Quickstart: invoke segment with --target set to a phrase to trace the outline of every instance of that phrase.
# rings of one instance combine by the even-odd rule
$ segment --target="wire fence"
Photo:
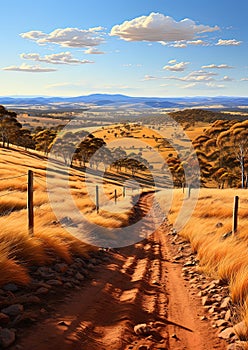
[[[34,184],[38,185],[43,190],[47,190],[47,181],[43,179],[40,174],[29,170],[27,174],[22,174],[15,176],[0,178],[0,181],[5,181],[12,180],[25,177],[27,180],[22,185],[21,183],[18,189],[13,189],[9,188],[3,190],[6,192],[2,193],[0,191],[0,199],[18,193],[25,193],[27,204],[26,208],[28,212],[28,222],[29,232],[33,235],[34,225],[34,201],[33,196],[35,191]],[[240,199],[238,196],[234,196],[234,204],[227,204],[222,201],[220,205],[216,204],[216,210],[221,207],[225,207],[233,210],[233,216],[232,220],[233,226],[232,230],[234,234],[237,230],[238,222],[238,215],[239,209],[248,211],[248,206],[240,205]],[[113,199],[116,205],[121,196],[122,197],[125,198],[127,194],[128,189],[133,191],[133,187],[123,186],[121,193],[115,189],[113,193],[114,195]],[[100,206],[100,201],[99,190],[98,185],[95,185],[95,198],[96,204],[95,209],[99,214]],[[192,189],[188,187],[188,193],[185,194],[190,198]],[[217,198],[217,202],[222,200]],[[42,209],[40,204],[38,209]],[[1,208],[1,201],[0,203],[0,210]],[[132,196],[135,194],[129,194]],[[45,203],[49,205],[49,202]],[[247,199],[244,200],[247,202]],[[243,215],[243,211],[241,214]],[[248,212],[247,215],[248,218]]]

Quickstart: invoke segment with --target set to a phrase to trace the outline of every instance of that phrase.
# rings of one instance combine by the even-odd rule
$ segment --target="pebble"
[[[81,273],[77,272],[75,276],[75,278],[81,281],[85,280],[84,279],[84,277]]]
[[[11,305],[1,310],[1,312],[9,316],[16,316],[22,313],[24,309],[23,306],[24,305],[18,304],[14,304],[12,305]]]
[[[218,334],[218,337],[226,340],[229,339],[234,335],[235,335],[235,332],[233,327],[228,327]]]
[[[0,326],[3,326],[9,323],[10,319],[9,316],[3,313],[0,313]]]
[[[13,283],[10,283],[6,284],[1,288],[6,291],[15,292],[19,290],[17,289],[19,289],[17,285]]]
[[[49,289],[44,287],[40,287],[40,288],[36,290],[36,294],[42,294],[45,295],[43,294],[48,294],[49,290]]]
[[[140,335],[149,335],[151,332],[151,327],[149,326],[145,323],[141,324],[138,324],[134,326],[134,330],[135,334]]]
[[[60,281],[56,279],[50,279],[52,280],[48,280],[46,283],[52,286],[60,286],[64,284]]]
[[[224,309],[227,308],[231,300],[231,298],[230,297],[226,297],[221,304],[220,308]]]
[[[6,348],[13,344],[15,341],[15,332],[6,328],[0,328],[0,344],[2,348]]]
[[[64,263],[57,263],[54,267],[55,271],[63,273],[68,269],[68,265]]]

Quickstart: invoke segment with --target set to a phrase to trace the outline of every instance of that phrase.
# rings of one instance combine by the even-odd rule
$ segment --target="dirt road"
[[[181,276],[181,264],[174,264],[173,253],[168,240],[168,228],[165,222],[161,228],[148,238],[137,244],[111,253],[110,259],[105,266],[98,267],[94,274],[94,278],[85,282],[81,290],[75,291],[61,301],[47,318],[28,330],[24,336],[17,342],[19,349],[32,350],[52,350],[56,349],[65,350],[163,350],[210,350],[214,349],[221,350],[226,349],[226,343],[218,338],[209,321],[201,321],[199,317],[205,313],[198,297],[192,294],[192,290]],[[148,324],[147,334],[135,334],[134,329],[135,324]],[[152,195],[148,193],[139,204],[144,211],[150,206]],[[150,220],[153,220],[152,214]]]

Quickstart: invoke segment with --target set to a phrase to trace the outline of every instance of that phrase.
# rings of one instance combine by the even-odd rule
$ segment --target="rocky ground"
[[[231,350],[236,350],[247,349],[247,344],[245,335],[247,334],[247,329],[243,321],[239,322],[235,305],[233,305],[229,294],[229,289],[227,285],[220,280],[214,280],[199,271],[199,262],[191,251],[190,244],[181,238],[172,227],[169,233],[169,240],[174,256],[174,263],[178,263],[182,266],[181,271],[182,269],[181,275],[189,289],[189,294],[193,297],[199,298],[204,309],[204,312],[199,317],[200,321],[210,321],[212,328],[216,330],[216,334],[219,338],[224,339],[227,343],[226,349]]]
[[[76,257],[71,265],[58,260],[54,265],[31,268],[32,283],[24,288],[11,283],[0,288],[0,348],[12,350],[48,350],[56,348],[63,350],[189,350],[238,350],[248,348],[244,336],[246,330],[245,325],[237,319],[235,306],[231,303],[228,287],[219,280],[214,280],[199,272],[198,262],[188,243],[181,238],[169,224],[165,223],[148,238],[135,245],[117,250],[108,251],[100,249],[92,254],[88,259]],[[149,194],[142,199],[142,208],[148,208],[153,195]],[[241,335],[241,341],[237,335]]]
[[[34,266],[30,268],[30,274],[32,278],[32,282],[26,287],[18,286],[13,283],[5,284],[0,290],[0,348],[7,348],[11,345],[23,335],[23,331],[40,321],[47,318],[54,310],[54,308],[58,301],[63,301],[70,292],[80,290],[85,283],[93,278],[95,268],[105,264],[109,261],[110,257],[109,253],[103,250],[99,250],[98,252],[92,253],[88,259],[84,258],[76,257],[73,263],[69,265],[64,262],[59,260],[51,266],[46,266],[42,267]]]

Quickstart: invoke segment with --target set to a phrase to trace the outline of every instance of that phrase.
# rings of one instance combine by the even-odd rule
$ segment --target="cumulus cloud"
[[[92,47],[83,52],[86,54],[91,54],[96,55],[100,54],[104,54],[106,53],[95,48]]]
[[[162,68],[165,70],[167,70],[175,72],[181,72],[185,70],[189,64],[189,62],[181,62],[175,63],[173,59],[172,61],[169,61],[170,64],[171,65],[167,65]],[[172,62],[175,64],[170,63],[171,62]]]
[[[98,45],[104,42],[103,36],[103,32],[104,28],[100,27],[97,27],[84,30],[76,28],[71,28],[57,29],[48,34],[40,31],[31,31],[19,34],[21,37],[27,39],[32,40],[41,45],[44,45],[50,43],[59,45],[63,47],[81,48],[82,47],[93,47]]]
[[[47,63],[54,64],[81,64],[94,63],[93,61],[85,60],[81,60],[74,58],[70,52],[63,52],[55,54],[47,55],[46,54],[43,58],[37,53],[31,53],[27,54],[23,53],[19,56],[23,59],[30,60]]]
[[[169,42],[187,40],[194,40],[196,36],[203,33],[212,32],[219,30],[219,26],[212,27],[205,25],[201,25],[196,24],[193,20],[186,18],[178,22],[174,18],[158,13],[153,12],[148,16],[143,16],[135,18],[129,21],[126,21],[119,25],[116,25],[111,29],[110,36],[117,36],[126,41],[137,41],[160,42]]]
[[[219,46],[238,46],[242,44],[242,41],[238,41],[235,39],[223,40],[225,39],[219,39],[217,43],[214,45]]]
[[[10,66],[2,68],[2,70],[11,71],[29,72],[36,73],[52,72],[56,71],[56,69],[48,68],[37,66],[32,66],[24,64],[22,64],[22,65],[18,67],[19,66]]]
[[[233,67],[226,64],[222,64],[218,65],[214,64],[209,64],[211,65],[207,65],[200,67],[203,69],[229,69],[233,68]]]
[[[248,77],[244,77],[244,78],[239,79],[242,81],[248,81]]]

